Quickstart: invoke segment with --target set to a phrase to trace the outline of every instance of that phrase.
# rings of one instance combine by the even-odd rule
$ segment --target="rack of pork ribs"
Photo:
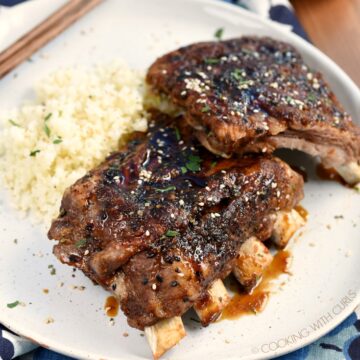
[[[54,220],[48,234],[50,239],[58,240],[53,252],[62,262],[80,269],[91,279],[115,295],[131,326],[144,330],[154,357],[158,358],[186,335],[181,316],[192,307],[204,326],[216,320],[230,299],[223,281],[231,272],[248,293],[261,281],[261,277],[273,258],[263,241],[270,240],[279,247],[285,247],[291,237],[305,221],[295,209],[303,197],[303,178],[285,163],[270,153],[278,147],[297,148],[319,157],[325,166],[335,168],[350,184],[359,180],[359,129],[351,121],[319,73],[310,70],[291,46],[268,38],[247,37],[228,41],[194,44],[163,56],[150,67],[147,78],[151,92],[177,109],[177,117],[152,110],[148,133],[135,133],[124,148],[108,157],[104,162],[65,191],[59,217]]]

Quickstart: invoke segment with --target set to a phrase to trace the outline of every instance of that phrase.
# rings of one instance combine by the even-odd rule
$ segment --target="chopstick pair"
[[[47,43],[96,6],[104,0],[71,0],[63,6],[49,17],[30,31],[1,53],[0,54],[0,79],[8,73],[14,68],[32,55],[36,51]]]

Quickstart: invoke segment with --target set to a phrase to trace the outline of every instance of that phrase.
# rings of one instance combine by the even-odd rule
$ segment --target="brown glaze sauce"
[[[306,221],[308,217],[308,212],[304,207],[300,205],[296,205],[294,209],[298,212],[301,217]]]
[[[288,262],[291,255],[289,251],[281,250],[275,256],[272,263],[265,272],[259,285],[253,290],[251,294],[244,294],[238,293],[234,295],[230,302],[223,311],[220,320],[225,319],[236,319],[244,315],[256,314],[262,311],[265,307],[270,295],[270,288],[271,282],[282,274],[287,273]]]
[[[341,176],[337,173],[335,169],[331,168],[325,168],[322,164],[318,164],[316,168],[316,173],[319,178],[323,180],[328,180],[337,182],[345,186],[349,186]]]
[[[105,313],[106,311],[107,316],[112,317],[113,317],[117,316],[119,308],[119,304],[117,300],[114,296],[109,296],[106,300],[104,307]]]

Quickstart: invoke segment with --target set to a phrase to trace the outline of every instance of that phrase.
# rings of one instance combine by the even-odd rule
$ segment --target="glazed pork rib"
[[[184,112],[186,121],[193,126],[201,143],[215,153],[227,156],[235,152],[243,154],[250,152],[270,152],[278,148],[297,149],[319,157],[326,168],[334,168],[350,185],[360,181],[360,129],[345,111],[320,73],[312,70],[306,65],[301,56],[291,45],[266,37],[243,37],[226,41],[197,43],[178,49],[159,58],[148,70],[147,81],[153,93],[161,95],[162,99],[178,107]]]
[[[290,211],[302,199],[303,178],[280,160],[270,156],[224,159],[209,152],[198,143],[185,121],[170,119],[161,114],[151,123],[148,134],[137,133],[122,151],[111,155],[97,168],[91,171],[65,191],[59,217],[54,220],[48,234],[50,239],[58,240],[53,252],[62,262],[81,269],[91,279],[116,295],[130,325],[140,329],[145,329],[155,357],[174,344],[165,336],[165,344],[158,344],[157,332],[178,331],[182,337],[184,333],[180,316],[193,306],[204,322],[213,321],[213,315],[205,312],[202,304],[206,303],[221,309],[222,296],[226,297],[226,291],[220,282],[236,267],[239,253],[244,242],[253,236],[262,241],[271,237],[277,213],[281,211]]]

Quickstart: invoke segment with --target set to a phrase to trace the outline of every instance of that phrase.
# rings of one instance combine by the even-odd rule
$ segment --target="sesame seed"
[[[277,186],[277,183],[275,182],[274,181],[271,185],[271,186],[274,190]]]
[[[225,185],[224,184],[220,184],[220,189],[224,189],[225,187]]]
[[[154,282],[152,285],[152,290],[154,290],[154,292],[157,288],[157,286]]]
[[[210,191],[210,188],[207,186],[204,188],[208,191]]]
[[[204,203],[203,202],[199,202],[198,205],[202,207],[204,206]]]
[[[183,206],[185,204],[184,201],[185,200],[180,199],[179,202],[180,205]]]
[[[150,231],[148,230],[146,230],[145,234],[146,236],[150,236]]]

